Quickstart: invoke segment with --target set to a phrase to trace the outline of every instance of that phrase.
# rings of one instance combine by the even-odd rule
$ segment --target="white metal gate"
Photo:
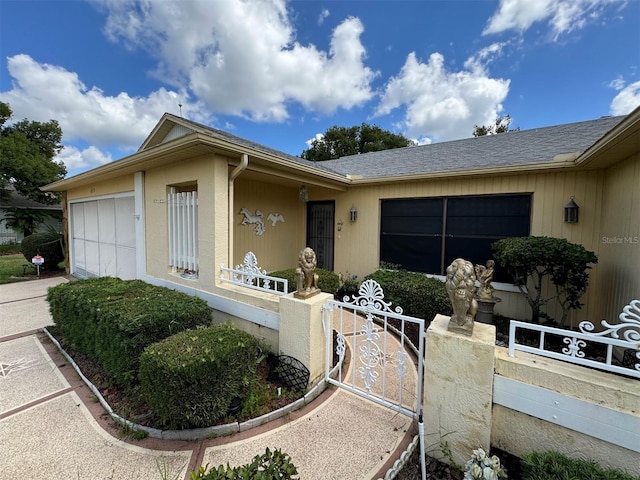
[[[391,308],[391,302],[385,302],[383,288],[374,280],[370,279],[362,282],[357,296],[350,300],[346,296],[343,301],[329,300],[323,308],[323,320],[326,342],[325,381],[335,385],[417,420],[421,421],[424,344],[424,319],[403,315],[402,307]],[[417,338],[416,346],[406,336],[411,331]],[[338,361],[333,365],[334,351]],[[333,345],[335,332],[335,350]]]

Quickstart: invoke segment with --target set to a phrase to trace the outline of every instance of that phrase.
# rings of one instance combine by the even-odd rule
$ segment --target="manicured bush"
[[[42,267],[49,270],[53,270],[57,269],[58,264],[64,260],[63,238],[62,234],[57,233],[53,232],[39,233],[30,235],[24,238],[21,243],[21,250],[27,262],[31,263],[33,257],[39,254],[44,258],[44,263]]]
[[[372,279],[378,282],[384,291],[385,301],[392,301],[392,307],[401,306],[405,315],[412,316],[424,319],[427,324],[434,318],[436,314],[452,315],[452,307],[446,291],[445,284],[440,280],[426,277],[425,274],[409,272],[402,270],[390,270],[380,269],[364,278]]]
[[[255,456],[252,462],[249,464],[237,467],[233,467],[220,465],[218,468],[212,468],[207,472],[205,467],[200,467],[199,471],[191,472],[190,476],[191,480],[270,480],[274,479],[293,480],[297,477],[298,473],[288,454],[284,453],[277,449],[272,452],[267,448],[265,454]]]
[[[617,469],[604,469],[594,462],[580,459],[571,459],[562,454],[550,450],[549,452],[541,453],[534,452],[524,456],[521,463],[523,480],[547,480],[551,479],[574,480],[638,480],[638,477],[633,476]]]
[[[141,356],[139,375],[141,390],[151,409],[158,417],[160,424],[170,429],[202,427],[214,425],[216,421],[226,416],[232,400],[236,397],[242,397],[256,375],[256,363],[259,352],[259,343],[256,338],[230,324],[225,324],[181,332],[146,348]]]
[[[596,264],[598,259],[595,253],[587,250],[581,245],[572,243],[562,238],[529,236],[506,238],[495,242],[492,246],[496,262],[507,270],[531,307],[531,321],[538,324],[541,319],[552,320],[544,309],[548,303],[555,300],[561,308],[562,316],[559,322],[563,326],[568,318],[569,310],[580,309],[583,305],[579,300],[588,287],[590,264]],[[544,286],[547,279],[555,286],[554,292],[547,292]]]
[[[319,275],[318,282],[318,288],[323,292],[334,294],[336,293],[340,285],[339,276],[333,272],[328,270],[318,268],[315,273]],[[290,293],[296,291],[296,281],[295,268],[282,270],[269,273],[270,276],[287,279],[288,283],[288,292]]]
[[[117,384],[136,380],[140,355],[145,347],[183,330],[211,324],[211,310],[203,300],[169,289],[151,285],[139,280],[127,281],[110,277],[102,277],[65,283],[49,289],[47,297],[53,319],[65,340],[72,348],[89,356],[98,362]]]

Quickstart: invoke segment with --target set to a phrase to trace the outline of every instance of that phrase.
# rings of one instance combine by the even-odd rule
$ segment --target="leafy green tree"
[[[414,142],[399,134],[394,134],[375,125],[369,125],[364,122],[361,126],[345,127],[334,126],[327,129],[322,138],[313,140],[309,149],[302,151],[301,157],[313,161],[321,161],[340,158],[341,157],[414,145]]]
[[[37,202],[45,204],[55,204],[60,200],[57,196],[40,190],[41,186],[64,178],[66,174],[66,169],[63,163],[55,160],[55,155],[59,153],[63,147],[61,143],[62,131],[57,121],[39,122],[25,119],[10,125],[5,126],[13,114],[8,104],[0,102],[0,194],[5,198],[10,193],[8,187],[12,186],[16,192]]]
[[[507,270],[531,307],[532,313],[531,321],[537,323],[543,318],[550,318],[543,309],[551,301],[556,300],[563,312],[559,324],[564,325],[571,309],[580,309],[583,305],[580,300],[588,285],[590,264],[596,264],[598,259],[595,253],[587,250],[581,245],[572,243],[560,238],[528,236],[530,237],[513,237],[500,240],[492,245],[495,261]],[[548,297],[543,288],[547,279],[555,286],[555,294]]]
[[[43,223],[49,215],[41,210],[22,208],[12,208],[5,211],[4,217],[1,221],[5,223],[7,227],[15,231],[16,232],[23,233],[25,237],[34,233],[39,225]]]
[[[496,118],[495,123],[487,126],[483,125],[480,126],[476,125],[474,127],[473,136],[476,137],[488,135],[492,135],[500,133],[504,133],[514,131],[518,131],[521,129],[518,127],[510,130],[510,127],[512,120],[508,114],[503,117]]]

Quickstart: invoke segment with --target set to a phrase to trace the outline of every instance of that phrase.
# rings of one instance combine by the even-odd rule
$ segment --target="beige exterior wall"
[[[259,266],[268,272],[297,267],[297,255],[304,247],[304,232],[305,204],[299,201],[298,194],[298,189],[278,184],[246,180],[240,175],[234,185],[234,266],[242,263],[245,254],[250,251],[256,255]],[[262,211],[265,230],[264,235],[256,235],[255,223],[242,225],[243,215],[239,213],[241,208],[246,208],[253,214],[258,210]],[[274,226],[267,216],[277,213],[281,214],[285,218],[285,222],[277,222]]]
[[[127,192],[134,192],[134,175],[127,175],[110,180],[96,183],[91,185],[69,190],[67,192],[67,201],[73,201],[87,198],[91,198]]]
[[[166,165],[161,168],[148,170],[145,174],[145,204],[146,252],[147,274],[154,277],[186,285],[207,291],[212,291],[219,275],[219,265],[227,261],[228,230],[227,221],[228,188],[227,177],[227,162],[225,157],[203,156],[192,160]],[[195,280],[184,279],[177,275],[171,273],[168,264],[168,217],[166,200],[169,187],[182,184],[197,184],[198,196],[198,228],[199,278]]]
[[[512,359],[505,348],[496,347],[495,374],[501,376],[539,387],[635,416],[639,416],[640,392],[637,387],[637,380],[520,352]],[[491,444],[519,456],[535,451],[541,452],[555,450],[574,458],[581,458],[595,461],[602,466],[622,469],[634,475],[640,475],[640,454],[630,450],[593,437],[498,405],[494,405],[491,433]]]
[[[355,274],[360,278],[372,272],[378,267],[379,259],[380,199],[520,193],[533,193],[531,220],[531,235],[561,237],[573,242],[582,244],[586,249],[599,253],[600,243],[599,226],[601,221],[604,178],[601,171],[562,171],[558,172],[515,175],[498,175],[487,177],[448,178],[429,181],[395,183],[383,185],[352,187],[345,193],[326,192],[323,199],[321,191],[314,200],[336,199],[336,222],[342,220],[344,224],[343,231],[336,232],[335,251],[335,272]],[[520,293],[498,292],[504,301],[496,306],[496,312],[516,318],[528,318],[530,310]],[[588,297],[588,293],[599,289],[599,276],[598,265],[591,270],[590,284],[583,309],[575,314],[576,321],[592,317],[596,310],[597,300],[596,296]],[[569,200],[572,195],[580,208],[580,221],[576,224],[566,224],[563,220],[564,206]],[[349,211],[353,205],[358,211],[358,221],[354,223],[349,222]],[[557,319],[560,313],[551,312]]]
[[[602,219],[598,240],[599,245],[600,275],[599,292],[592,297],[606,300],[595,303],[601,308],[596,309],[592,319],[596,324],[602,318],[615,322],[623,307],[632,300],[640,298],[640,278],[637,273],[640,262],[640,153],[608,169],[604,176],[604,192],[602,206]]]

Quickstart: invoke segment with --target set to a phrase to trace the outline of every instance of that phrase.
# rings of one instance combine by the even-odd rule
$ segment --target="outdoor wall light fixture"
[[[577,223],[579,218],[579,206],[575,202],[572,195],[569,202],[565,205],[564,210],[564,223]]]
[[[350,210],[350,218],[351,222],[356,222],[358,217],[358,213],[356,208],[354,207],[356,206],[352,206],[352,207]]]
[[[308,191],[306,186],[304,185],[302,185],[299,190],[299,200],[302,202],[308,202]]]

